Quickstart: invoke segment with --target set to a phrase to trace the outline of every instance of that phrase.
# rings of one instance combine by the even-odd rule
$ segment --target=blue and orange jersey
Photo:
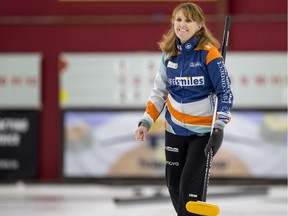
[[[208,44],[203,48],[198,47],[199,37],[193,37],[182,45],[177,45],[178,51],[177,55],[173,55],[163,52],[159,70],[155,79],[153,88],[147,104],[143,119],[148,122],[151,127],[164,109],[166,122],[165,125],[166,130],[174,134],[186,136],[210,132],[212,124],[215,96],[215,94],[218,98],[217,115],[215,125],[222,130],[226,124],[231,120],[231,111],[233,103],[233,95],[231,89],[229,76],[224,63],[223,58],[215,46]]]

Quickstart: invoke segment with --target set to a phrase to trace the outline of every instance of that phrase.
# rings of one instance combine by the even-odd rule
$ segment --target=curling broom
[[[213,156],[213,150],[211,149],[208,154],[207,158],[205,174],[203,192],[201,201],[190,201],[186,203],[186,209],[188,212],[206,216],[215,216],[219,215],[220,212],[220,208],[216,205],[211,203],[207,203],[206,200],[208,185],[209,184],[210,172]],[[225,61],[227,47],[228,47],[229,32],[230,30],[231,17],[226,15],[224,30],[223,40],[222,45],[222,49],[221,53],[223,57],[224,61]],[[211,135],[212,135],[214,123],[215,123],[217,112],[217,110],[218,100],[216,96],[212,125],[211,130]]]

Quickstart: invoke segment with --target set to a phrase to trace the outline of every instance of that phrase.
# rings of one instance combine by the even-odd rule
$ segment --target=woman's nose
[[[179,23],[181,26],[185,26],[186,24],[187,23],[183,20]]]

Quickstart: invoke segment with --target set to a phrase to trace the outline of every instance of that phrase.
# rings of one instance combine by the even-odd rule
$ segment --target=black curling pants
[[[204,153],[204,150],[209,138],[210,134],[208,133],[204,135],[200,136],[196,135],[190,136],[180,136],[172,134],[166,131],[165,138],[166,169],[166,182],[170,195],[173,205],[176,211],[178,216],[186,216],[197,215],[188,212],[185,207],[186,203],[189,201],[196,201],[202,199],[204,181],[206,165],[207,158]]]

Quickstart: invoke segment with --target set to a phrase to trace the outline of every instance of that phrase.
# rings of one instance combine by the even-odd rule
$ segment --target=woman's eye
[[[194,21],[190,19],[185,19],[185,22],[190,23]],[[178,22],[182,22],[184,20],[181,18],[177,18],[176,21]]]

